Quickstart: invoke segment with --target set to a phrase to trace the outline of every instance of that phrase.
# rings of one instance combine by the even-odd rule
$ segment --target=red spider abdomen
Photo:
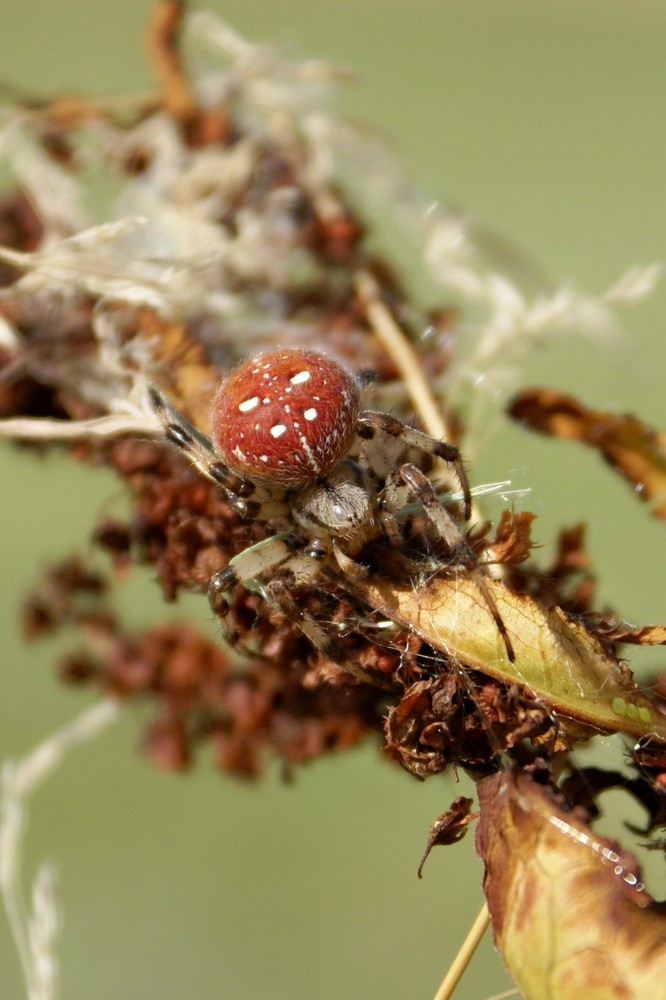
[[[349,450],[355,434],[355,424],[359,409],[359,391],[353,376],[332,359],[313,351],[301,350],[279,350],[255,356],[242,364],[222,383],[214,399],[211,417],[211,431],[214,444],[221,459],[232,471],[242,476],[292,487],[303,485],[330,471]]]

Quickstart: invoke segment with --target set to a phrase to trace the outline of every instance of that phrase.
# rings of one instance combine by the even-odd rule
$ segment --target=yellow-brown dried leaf
[[[510,662],[496,624],[473,576],[461,575],[437,576],[417,587],[378,576],[369,577],[359,585],[359,591],[368,603],[402,625],[415,630],[433,646],[465,665],[483,672],[507,684],[520,684],[561,717],[608,732],[626,732],[638,737],[651,736],[666,740],[666,720],[644,696],[635,684],[630,671],[610,655],[598,639],[557,607],[547,608],[529,596],[512,592],[499,582],[487,578],[486,583],[510,636],[515,652],[515,662]]]
[[[526,773],[516,769],[487,778],[478,785],[481,817],[477,833],[477,849],[486,866],[484,885],[491,915],[495,943],[524,998],[531,1000],[642,1000],[664,996],[664,971],[666,967],[666,916],[663,906],[655,902],[642,885],[639,867],[631,854],[592,831],[578,811],[565,811],[555,791],[536,782]]]
[[[516,512],[504,509],[497,527],[494,541],[489,545],[487,550],[491,559],[495,562],[516,564],[525,561],[529,556],[532,545],[530,534],[532,523],[536,516],[529,512]]]

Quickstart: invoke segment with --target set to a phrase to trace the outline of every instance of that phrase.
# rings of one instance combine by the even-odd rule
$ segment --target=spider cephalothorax
[[[277,533],[241,553],[210,580],[209,599],[229,641],[236,639],[229,601],[234,586],[263,578],[262,593],[297,620],[302,630],[320,650],[366,681],[368,674],[348,662],[321,626],[296,606],[286,582],[295,587],[313,585],[324,567],[351,581],[360,579],[365,571],[356,558],[366,544],[384,537],[398,549],[403,543],[403,529],[397,516],[409,498],[419,501],[434,531],[447,547],[447,567],[474,571],[501,634],[510,660],[514,653],[505,628],[476,566],[474,554],[423,471],[412,463],[391,464],[382,440],[396,439],[406,448],[443,459],[453,465],[461,488],[466,519],[471,509],[470,488],[458,448],[434,439],[389,414],[362,409],[361,392],[369,373],[351,374],[334,360],[313,350],[282,350],[257,355],[244,362],[220,385],[211,409],[211,440],[199,433],[172,410],[157,390],[152,390],[152,401],[168,439],[188,453],[195,466],[222,489],[229,504],[240,516],[270,522]]]

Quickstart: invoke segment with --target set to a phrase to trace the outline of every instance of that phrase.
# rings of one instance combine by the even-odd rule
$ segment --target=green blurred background
[[[136,751],[143,713],[132,707],[109,734],[73,754],[33,804],[26,862],[29,877],[43,856],[56,861],[65,920],[61,946],[65,1000],[261,998],[430,998],[481,902],[480,871],[471,840],[432,855],[420,883],[415,872],[431,821],[469,786],[455,786],[447,776],[420,785],[382,759],[375,746],[316,763],[286,786],[274,768],[260,784],[243,787],[213,772],[204,754],[194,772],[182,778],[156,772]],[[250,39],[277,39],[305,55],[329,57],[360,70],[343,99],[347,112],[372,123],[393,139],[411,176],[435,197],[465,206],[482,226],[519,247],[546,273],[598,293],[629,265],[662,259],[666,249],[666,8],[661,0],[561,0],[548,4],[525,0],[336,0],[273,2],[219,0],[208,4]],[[52,674],[55,647],[24,647],[15,625],[17,607],[41,566],[85,544],[96,514],[119,495],[115,482],[53,455],[41,461],[3,445],[0,454],[2,476],[0,757],[20,754],[84,707],[91,695],[62,688]],[[474,460],[474,483],[510,477],[533,492],[523,505],[539,514],[535,533],[548,559],[557,526],[587,520],[601,597],[635,622],[666,621],[661,579],[664,533],[595,456],[573,446],[539,439],[500,422],[490,443]],[[149,1],[6,0],[0,36],[0,77],[39,96],[69,89],[103,95],[149,85],[139,41]],[[604,350],[570,338],[531,360],[524,384],[550,384],[572,391],[596,406],[635,411],[663,428],[664,291],[649,304],[626,314],[627,337]],[[488,941],[456,994],[463,1000],[491,996],[510,985]],[[17,961],[0,915],[0,999],[24,996]],[[131,621],[153,620],[165,612],[146,581],[139,581],[125,600]],[[210,627],[203,598],[184,608],[204,628]],[[664,665],[659,650],[633,660],[640,671]]]

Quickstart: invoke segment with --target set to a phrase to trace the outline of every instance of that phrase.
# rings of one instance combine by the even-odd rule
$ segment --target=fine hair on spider
[[[298,605],[292,595],[294,587],[315,586],[324,569],[352,586],[368,572],[357,558],[365,546],[382,538],[399,551],[405,544],[398,515],[410,499],[420,503],[430,526],[448,553],[444,565],[450,572],[465,571],[474,578],[502,639],[509,661],[515,658],[511,640],[469,543],[441,502],[425,472],[410,462],[390,463],[386,443],[396,440],[404,449],[439,458],[452,465],[461,489],[464,518],[470,520],[471,491],[460,453],[454,445],[437,440],[388,413],[361,408],[361,392],[371,378],[365,370],[354,376],[334,359],[313,350],[283,349],[256,355],[241,363],[220,385],[211,405],[210,440],[175,411],[156,387],[150,386],[151,401],[167,439],[187,455],[196,468],[219,487],[227,503],[240,517],[269,523],[276,533],[241,552],[211,578],[208,598],[226,639],[234,646],[239,637],[231,606],[234,588],[267,577],[260,587],[262,595],[292,618],[317,649],[361,680],[376,684],[378,679],[347,659],[339,641]]]

